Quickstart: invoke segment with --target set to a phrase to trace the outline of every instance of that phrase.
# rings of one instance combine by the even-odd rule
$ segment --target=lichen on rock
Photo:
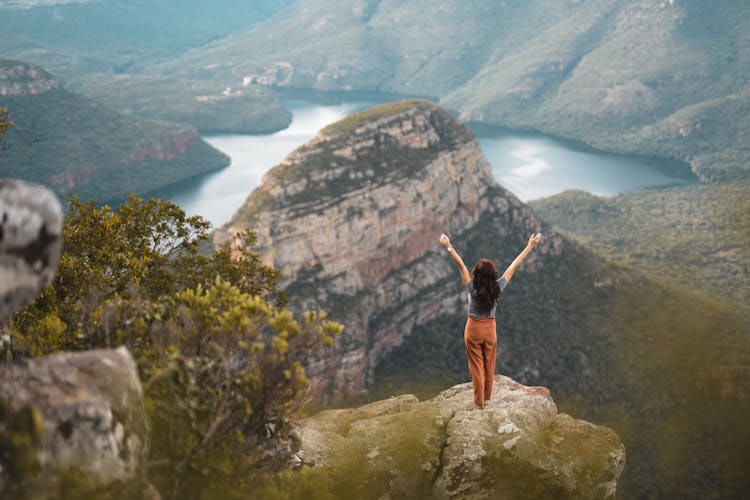
[[[62,226],[63,218],[61,206],[53,193],[44,187],[15,180],[0,180],[0,321],[4,321],[21,308],[35,299],[39,293],[54,277],[62,244]]]
[[[114,350],[94,350],[77,353],[60,353],[15,364],[0,366],[0,398],[14,408],[30,407],[39,412],[43,421],[41,438],[35,448],[37,462],[42,473],[36,477],[31,491],[53,491],[59,474],[74,471],[81,473],[91,485],[105,486],[114,482],[142,481],[146,484],[144,467],[148,450],[148,424],[135,362],[127,349],[122,347]]]
[[[526,387],[506,377],[497,375],[491,400],[485,410],[474,409],[471,384],[461,384],[445,390],[431,399],[421,402],[411,395],[403,395],[356,408],[324,411],[299,423],[300,450],[298,454],[303,467],[316,468],[331,474],[338,494],[360,498],[407,497],[434,498],[541,498],[602,499],[615,497],[617,482],[624,466],[625,448],[613,430],[560,414],[546,387]]]

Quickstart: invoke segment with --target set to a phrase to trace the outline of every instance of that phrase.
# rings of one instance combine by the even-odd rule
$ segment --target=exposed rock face
[[[494,238],[492,255],[508,259],[522,248],[528,235],[543,228],[541,220],[517,199],[496,185],[490,168],[472,134],[446,111],[426,101],[405,101],[369,109],[322,130],[317,137],[288,156],[280,165],[271,170],[230,223],[214,235],[217,245],[248,226],[258,233],[259,250],[268,263],[280,268],[293,303],[307,309],[323,308],[347,326],[336,342],[335,353],[310,361],[309,370],[321,389],[336,392],[340,395],[360,393],[374,378],[376,364],[417,326],[442,315],[461,315],[466,304],[458,291],[446,292],[446,285],[457,281],[455,268],[436,241],[440,233],[447,230],[460,246],[462,235],[477,227]],[[550,231],[526,264],[529,271],[543,268],[546,256],[560,255],[565,242]]]
[[[45,71],[38,67],[25,64],[20,62],[14,65],[7,65],[0,68],[0,96],[14,96],[37,95],[47,92],[60,86],[59,81],[53,78]]]
[[[60,254],[63,216],[59,202],[52,192],[43,187],[18,181],[0,180],[0,321],[6,321],[12,314],[35,299],[43,287],[49,283],[55,274],[58,259]]]
[[[125,481],[137,478],[143,473],[148,443],[148,429],[141,388],[134,360],[126,348],[122,347],[115,350],[95,350],[78,353],[63,353],[26,361],[22,364],[0,366],[0,396],[15,407],[31,405],[39,409],[44,420],[43,436],[37,450],[37,458],[44,473],[39,478],[49,478],[50,474],[72,468],[78,469],[96,484],[105,485],[114,481]]]
[[[535,498],[606,499],[615,497],[618,479],[624,467],[625,448],[613,430],[560,414],[546,387],[526,387],[506,377],[496,375],[493,395],[486,410],[474,410],[471,384],[457,385],[424,402],[419,402],[415,396],[405,395],[351,409],[325,411],[300,422],[301,447],[299,455],[303,465],[331,470],[335,483],[354,490],[347,492],[358,498],[408,497],[461,498]]]

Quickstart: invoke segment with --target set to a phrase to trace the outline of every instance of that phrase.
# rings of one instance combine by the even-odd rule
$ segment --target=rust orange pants
[[[469,369],[473,387],[474,400],[477,405],[484,406],[485,401],[491,398],[496,360],[496,346],[497,342],[496,323],[495,318],[476,318],[469,315],[465,327],[464,337]]]

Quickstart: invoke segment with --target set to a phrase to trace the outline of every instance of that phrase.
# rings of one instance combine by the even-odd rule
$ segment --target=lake
[[[685,164],[670,160],[604,153],[581,145],[539,134],[514,132],[498,128],[470,124],[499,184],[507,189],[524,201],[546,197],[568,189],[582,189],[598,195],[609,196],[641,188],[693,184],[698,184],[698,180]],[[206,141],[231,157],[231,165],[223,169],[185,180],[153,193],[153,196],[167,199],[179,205],[190,215],[201,214],[216,227],[226,222],[243,203],[251,191],[260,184],[263,174],[296,148],[311,139],[323,127],[357,111],[373,105],[372,101],[356,101],[324,104],[301,100],[283,101],[293,114],[293,121],[287,129],[268,135],[222,135],[205,137]]]

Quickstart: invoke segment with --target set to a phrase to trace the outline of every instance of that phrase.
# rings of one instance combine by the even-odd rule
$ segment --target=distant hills
[[[291,113],[280,105],[276,91],[258,85],[230,87],[209,81],[182,80],[158,76],[102,73],[89,75],[71,81],[68,85],[70,89],[127,114],[142,118],[191,124],[203,132],[222,133],[263,133],[274,132],[285,128],[291,123]]]
[[[193,51],[158,68],[165,74],[194,78],[209,78],[232,86],[243,81],[286,86],[338,90],[377,90],[432,97],[467,120],[476,120],[516,128],[527,128],[580,140],[609,151],[668,156],[690,162],[701,177],[708,181],[730,181],[747,177],[750,163],[750,33],[742,20],[750,17],[750,4],[742,0],[717,3],[707,0],[650,0],[582,2],[561,2],[554,0],[492,3],[449,0],[436,4],[425,0],[356,2],[343,8],[333,0],[313,0],[295,4],[270,20]]]
[[[109,71],[113,68],[111,63],[104,59],[93,55],[62,49],[54,45],[47,46],[2,28],[2,16],[4,12],[0,7],[0,52],[3,58],[30,62],[42,67],[64,81],[77,75]]]
[[[79,0],[13,0],[0,3],[0,27],[29,38],[56,50],[92,55],[103,58],[120,71],[127,67],[140,65],[144,62],[171,57],[180,52],[223,37],[234,31],[254,24],[274,14],[295,0],[223,0],[218,2],[209,0],[176,1],[172,0],[131,0],[126,2],[115,0],[83,1]],[[3,53],[4,57],[20,58],[44,65],[40,60],[23,58],[21,54]]]
[[[582,191],[570,191],[529,203],[543,218],[590,249],[623,263],[654,279],[667,280],[682,287],[745,304],[750,303],[750,288],[747,281],[750,264],[750,186],[746,184],[730,185],[726,184],[662,189],[650,189],[626,193],[613,197],[598,197]]]
[[[128,192],[144,194],[185,178],[228,165],[230,159],[203,141],[195,128],[171,123],[146,121],[119,113],[103,105],[67,91],[50,73],[35,65],[9,60],[0,60],[0,105],[8,108],[14,126],[6,132],[4,150],[0,151],[0,176],[37,182],[52,187],[63,199],[72,194],[101,201],[121,199]]]

